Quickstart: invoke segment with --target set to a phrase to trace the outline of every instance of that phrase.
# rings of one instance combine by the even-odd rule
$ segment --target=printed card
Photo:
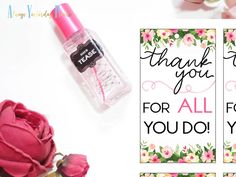
[[[236,42],[236,29],[225,29],[224,32],[224,162],[227,163],[236,163]]]
[[[140,159],[141,163],[214,163],[216,155],[215,144],[215,63],[216,59],[215,54],[215,39],[216,33],[215,29],[141,29],[140,34],[140,68],[141,72],[140,85],[140,110],[141,130]]]
[[[216,174],[214,173],[140,173],[140,177],[216,177]],[[226,176],[229,177],[231,176]]]
[[[224,173],[223,177],[236,177],[236,173]]]

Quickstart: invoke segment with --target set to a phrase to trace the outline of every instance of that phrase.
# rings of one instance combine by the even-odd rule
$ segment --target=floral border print
[[[227,141],[224,142],[224,163],[236,163],[236,142],[235,144],[227,140]],[[224,46],[228,51],[233,50],[236,46],[236,29],[224,29]],[[226,79],[225,88],[225,92],[227,89],[227,84],[236,82],[232,80],[228,81]]]
[[[236,144],[232,144],[229,142],[225,142],[224,145],[224,163],[236,163]]]
[[[216,174],[214,173],[140,173],[140,177],[216,177]],[[226,176],[229,177],[236,177],[234,176]]]
[[[164,146],[166,147],[159,146],[159,147],[154,144],[148,144],[144,142],[141,144],[140,159],[141,163],[214,163],[215,161],[216,153],[216,149],[209,143],[205,146],[196,145],[192,146],[185,146],[181,147],[177,145],[174,150],[173,148],[169,146]]]
[[[236,173],[224,173],[223,177],[236,177]]]
[[[216,37],[215,30],[211,29],[141,29],[140,37],[141,41],[140,40],[141,46],[142,44],[145,49],[149,49],[150,46],[156,46],[157,48],[164,47],[170,47],[175,46],[179,47],[182,45],[184,45],[189,47],[194,46],[199,46],[203,48],[205,48],[210,47],[212,50],[215,49],[215,39]]]
[[[228,50],[232,50],[234,46],[235,48],[236,46],[236,29],[225,29],[224,32],[224,43],[228,49]]]

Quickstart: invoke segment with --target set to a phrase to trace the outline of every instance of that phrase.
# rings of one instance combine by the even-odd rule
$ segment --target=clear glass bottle
[[[55,9],[51,12],[51,16],[59,29],[62,33],[62,35],[65,41],[64,44],[64,48],[66,52],[75,66],[77,68],[82,80],[82,84],[96,102],[100,108],[104,108],[109,107],[115,103],[124,95],[128,93],[131,89],[130,85],[126,78],[121,71],[99,39],[96,34],[87,29],[84,28],[68,4],[62,4],[55,7]]]

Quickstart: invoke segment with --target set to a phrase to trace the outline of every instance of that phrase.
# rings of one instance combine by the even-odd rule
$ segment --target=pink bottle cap
[[[71,8],[67,3],[62,3],[64,4],[57,5],[52,11],[50,15],[57,26],[62,33],[65,40],[66,40],[69,38],[76,32],[84,29],[83,26]]]

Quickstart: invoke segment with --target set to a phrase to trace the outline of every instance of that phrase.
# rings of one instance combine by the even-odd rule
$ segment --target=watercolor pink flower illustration
[[[226,32],[225,33],[226,36],[227,42],[231,42],[236,40],[236,30],[230,30]]]
[[[206,174],[204,173],[196,173],[195,176],[198,177],[205,177]]]
[[[178,29],[170,29],[172,33],[178,33]]]
[[[195,40],[194,36],[191,34],[186,34],[183,39],[183,43],[188,46],[190,46],[194,44]]]
[[[204,40],[201,44],[201,48],[205,49],[207,46],[207,42],[205,41]]]
[[[205,162],[210,162],[215,158],[212,150],[210,150],[208,151],[203,153],[202,157],[202,161]]]
[[[173,151],[171,147],[167,146],[163,148],[162,151],[162,156],[167,159],[168,158],[169,158],[173,155]]]
[[[142,150],[141,153],[141,161],[142,163],[146,163],[150,161],[150,157],[148,151],[144,150]]]
[[[161,161],[156,154],[150,157],[150,162],[153,163],[160,163]]]
[[[154,34],[153,30],[146,29],[146,30],[142,32],[141,31],[144,42],[152,41]]]
[[[142,144],[141,142],[141,160],[140,158],[141,163],[210,163],[215,162],[215,153],[216,151],[214,147],[209,143],[208,142],[206,146],[194,145],[179,147],[179,145],[178,145],[174,148],[167,146],[164,147],[155,145],[155,150],[152,148],[154,145],[153,143],[149,144],[147,142],[143,142]]]
[[[156,148],[155,144],[150,144],[149,146],[150,150],[155,150],[155,146]]]
[[[163,39],[168,39],[170,35],[172,35],[173,34],[171,30],[157,30],[157,34]]]
[[[215,30],[211,29],[141,29],[140,34],[141,44],[146,50],[150,47],[158,47],[156,48],[165,47],[170,47],[175,46],[180,47],[181,45],[182,44],[189,47],[194,46],[199,46],[203,48],[210,47],[211,49],[215,49]]]
[[[215,42],[215,30],[208,30],[206,34],[207,36],[207,40],[210,42]]]
[[[206,32],[205,34],[206,30],[204,29],[197,29],[196,31],[199,37],[201,37],[205,36]]]
[[[225,150],[224,153],[224,161],[225,163],[229,163],[233,161],[232,151],[231,153],[229,150]]]
[[[185,160],[184,159],[180,159],[179,158],[178,163],[185,163]]]
[[[178,173],[171,173],[171,177],[178,177]]]
[[[188,153],[190,154],[186,154],[188,155],[184,158],[185,162],[190,163],[195,163],[200,162],[199,156],[195,155],[195,153]]]
[[[236,148],[235,144],[231,144],[230,142],[226,141],[224,144],[224,162],[227,163],[236,163]]]
[[[230,50],[232,50],[233,47],[236,47],[236,29],[226,29],[228,30],[224,30],[224,43],[225,47],[226,47]]]

